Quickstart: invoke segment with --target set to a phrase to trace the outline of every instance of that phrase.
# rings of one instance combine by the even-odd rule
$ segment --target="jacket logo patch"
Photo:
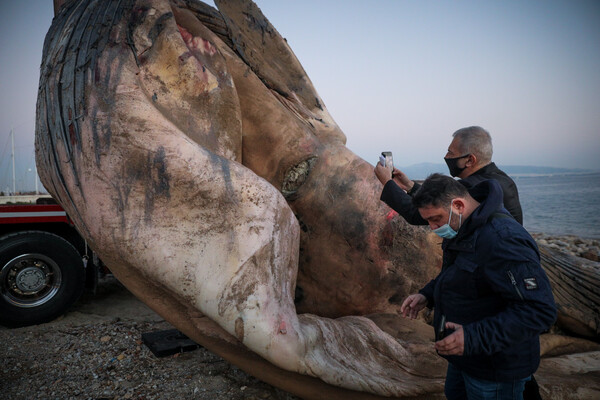
[[[533,278],[524,278],[524,281],[526,290],[534,290],[538,288],[538,286],[536,278],[532,277]]]

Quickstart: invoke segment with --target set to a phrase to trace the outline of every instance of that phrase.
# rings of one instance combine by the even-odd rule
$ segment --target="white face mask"
[[[451,239],[455,237],[456,237],[457,233],[458,232],[451,228],[450,224],[452,213],[452,203],[451,201],[449,217],[448,223],[432,231],[441,237],[447,239]],[[458,228],[459,230],[462,222],[462,214],[459,214],[459,226]]]

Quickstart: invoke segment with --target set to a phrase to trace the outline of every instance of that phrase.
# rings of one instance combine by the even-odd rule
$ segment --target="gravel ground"
[[[0,399],[191,399],[222,400],[253,399],[293,400],[298,398],[255,379],[216,355],[202,348],[157,359],[142,341],[142,333],[166,330],[174,328],[136,299],[110,275],[101,280],[97,295],[85,294],[68,314],[50,323],[29,327],[13,329],[0,328]]]

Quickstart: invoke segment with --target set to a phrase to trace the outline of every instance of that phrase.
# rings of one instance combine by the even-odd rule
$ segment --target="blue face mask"
[[[448,223],[432,231],[441,237],[447,239],[452,239],[457,236],[457,231],[451,228],[450,224],[452,213],[452,203],[451,203]],[[459,214],[459,230],[462,222],[462,214]]]

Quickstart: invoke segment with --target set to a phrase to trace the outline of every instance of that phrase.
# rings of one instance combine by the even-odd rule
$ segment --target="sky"
[[[256,0],[257,4],[294,51],[331,114],[347,136],[347,147],[373,165],[381,151],[393,151],[395,166],[407,166],[424,162],[441,163],[454,131],[465,126],[480,125],[492,134],[496,165],[530,165],[600,170],[600,2],[579,0],[434,1],[430,0]],[[0,175],[0,190],[12,189],[12,165],[10,132],[14,132],[16,191],[33,190],[35,179],[34,143],[36,101],[43,42],[53,16],[52,0],[1,0],[0,5]]]

